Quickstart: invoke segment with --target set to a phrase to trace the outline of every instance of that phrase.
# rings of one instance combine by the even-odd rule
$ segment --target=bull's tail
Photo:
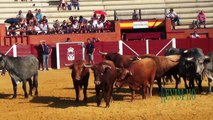
[[[33,79],[33,90],[35,87],[35,95],[38,95],[38,72],[34,74]]]

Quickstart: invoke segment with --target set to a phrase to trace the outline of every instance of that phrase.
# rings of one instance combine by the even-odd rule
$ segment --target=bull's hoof
[[[98,108],[100,105],[100,103],[97,103]]]
[[[32,96],[32,92],[29,92],[29,95]]]
[[[106,106],[105,108],[109,108],[110,106],[110,105],[107,101]]]
[[[35,96],[38,96],[38,92],[35,92]]]
[[[110,106],[111,105],[106,105],[107,106],[104,108],[109,108]]]
[[[28,97],[27,93],[24,98],[28,98]]]
[[[16,99],[17,96],[15,95],[13,95],[12,99]]]
[[[82,100],[86,102],[87,100],[87,98],[85,98]]]

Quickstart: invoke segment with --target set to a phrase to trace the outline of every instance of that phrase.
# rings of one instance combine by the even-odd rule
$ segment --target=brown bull
[[[157,83],[158,83],[159,90],[161,90],[161,77],[165,76],[169,70],[170,70],[175,67],[179,64],[180,57],[181,57],[180,55],[176,55],[162,56],[157,56],[149,54],[145,55],[139,57],[142,59],[147,58],[152,58],[157,64],[156,78],[154,79],[157,79]]]
[[[69,65],[71,70],[72,70],[71,74],[71,78],[72,78],[75,91],[76,95],[76,101],[79,101],[80,95],[81,94],[79,94],[82,87],[83,86],[84,101],[87,101],[87,92],[88,82],[90,74],[89,72],[89,68],[86,68],[85,66],[86,62],[82,60],[78,60],[73,63],[74,64]]]
[[[116,87],[121,87],[126,84],[129,85],[130,88],[132,92],[132,96],[131,94],[132,99],[131,99],[133,102],[135,94],[135,90],[138,90],[142,88],[142,95],[144,100],[146,97],[146,93],[150,92],[149,93],[149,95],[152,96],[152,90],[154,82],[154,80],[157,68],[156,62],[151,58],[145,58],[143,59],[134,61],[129,67],[128,69],[121,69],[121,71],[117,75],[121,77],[116,81]]]
[[[94,76],[95,82],[94,80],[95,85],[97,101],[97,106],[100,106],[102,97],[103,97],[106,103],[106,107],[108,107],[110,106],[110,102],[112,98],[113,86],[114,83],[116,79],[116,68],[113,62],[111,61],[105,61],[101,62],[92,66],[92,70],[94,71]]]

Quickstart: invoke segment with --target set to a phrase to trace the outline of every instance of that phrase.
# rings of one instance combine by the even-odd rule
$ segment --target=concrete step
[[[121,5],[123,6],[117,5],[112,6],[108,5],[110,6],[105,6],[105,9],[108,10],[122,10],[133,9],[131,10],[136,9],[150,9],[159,8],[163,8],[161,9],[165,8],[165,4],[161,3],[163,4],[154,4],[140,5],[136,4],[138,5]]]
[[[192,29],[192,26],[188,25],[183,26],[183,25],[179,26],[175,26],[175,29]],[[206,25],[206,28],[213,28],[213,24],[211,25]],[[201,25],[201,28],[203,28],[203,25]]]

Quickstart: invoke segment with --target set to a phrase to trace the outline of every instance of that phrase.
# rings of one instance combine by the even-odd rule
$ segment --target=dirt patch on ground
[[[39,96],[37,97],[30,96],[28,99],[24,99],[24,95],[21,84],[18,85],[18,92],[17,99],[11,99],[13,93],[11,80],[8,74],[0,77],[0,111],[0,119],[11,120],[61,120],[59,119],[68,120],[74,119],[85,120],[99,119],[108,120],[133,120],[131,119],[140,120],[151,120],[162,119],[166,120],[170,119],[175,120],[180,120],[185,119],[192,120],[209,120],[213,118],[212,114],[213,106],[213,95],[204,95],[196,94],[194,100],[187,98],[186,94],[183,98],[179,99],[172,97],[168,97],[169,100],[162,99],[158,94],[156,84],[154,87],[154,96],[145,100],[142,100],[142,96],[138,93],[134,102],[130,102],[130,92],[128,88],[123,88],[118,92],[114,92],[113,96],[114,100],[111,104],[110,108],[105,108],[105,104],[103,101],[100,107],[96,107],[95,89],[94,91],[93,75],[91,71],[90,81],[88,91],[88,102],[81,101],[77,103],[75,101],[75,95],[69,69],[60,69],[62,70],[39,71]],[[204,89],[205,91],[207,86],[207,82],[205,79],[203,82]],[[166,86],[168,88],[174,88],[174,83]],[[179,86],[183,88],[183,83]],[[81,96],[83,96],[82,91],[81,92]]]

